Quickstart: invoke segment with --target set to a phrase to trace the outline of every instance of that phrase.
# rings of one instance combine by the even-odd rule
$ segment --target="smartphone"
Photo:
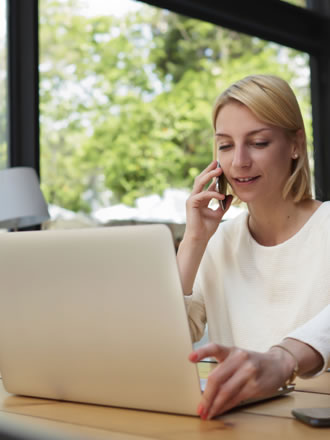
[[[226,197],[227,191],[227,180],[223,172],[216,180],[216,190],[220,193],[225,195]],[[225,212],[226,206],[226,198],[223,200],[219,200],[219,203],[223,211],[224,210]],[[217,168],[221,168],[221,166],[219,161],[217,161]]]
[[[330,427],[330,407],[325,408],[301,408],[292,410],[292,414],[299,420],[311,426],[316,427]]]

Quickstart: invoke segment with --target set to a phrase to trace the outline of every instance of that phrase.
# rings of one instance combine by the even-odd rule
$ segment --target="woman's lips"
[[[241,186],[242,185],[249,185],[255,182],[261,176],[255,176],[253,177],[238,177],[233,179],[235,183]]]

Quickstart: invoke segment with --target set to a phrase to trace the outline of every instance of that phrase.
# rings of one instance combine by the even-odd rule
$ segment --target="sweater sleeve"
[[[192,295],[184,297],[188,318],[189,325],[192,338],[194,343],[198,341],[203,337],[205,329],[206,321],[206,314],[204,302],[203,297],[199,290],[195,284]]]
[[[324,362],[323,368],[315,376],[322,374],[326,369],[330,367],[330,303],[318,314],[313,318],[286,336],[288,338],[293,338],[309,345],[319,352],[323,358]]]

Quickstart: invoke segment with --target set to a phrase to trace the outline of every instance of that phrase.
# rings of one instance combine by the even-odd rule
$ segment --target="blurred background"
[[[294,49],[133,0],[39,0],[40,181],[43,193],[49,206],[51,220],[45,224],[46,228],[91,226],[135,222],[165,222],[173,226],[175,237],[179,239],[184,229],[185,217],[185,202],[195,177],[212,159],[213,136],[211,122],[211,112],[216,96],[233,81],[251,73],[269,73],[279,75],[290,82],[297,95],[302,109],[307,131],[311,165],[313,170],[313,144],[310,87],[309,54]],[[6,11],[3,5],[0,10],[0,168],[7,167],[6,106]],[[245,207],[232,207],[228,216],[236,216]],[[290,2],[305,8],[305,0]]]

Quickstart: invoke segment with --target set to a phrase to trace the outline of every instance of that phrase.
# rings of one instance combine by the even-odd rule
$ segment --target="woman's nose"
[[[250,166],[251,162],[251,159],[247,148],[243,145],[236,145],[234,149],[234,153],[232,162],[232,166],[238,168],[246,167]]]

